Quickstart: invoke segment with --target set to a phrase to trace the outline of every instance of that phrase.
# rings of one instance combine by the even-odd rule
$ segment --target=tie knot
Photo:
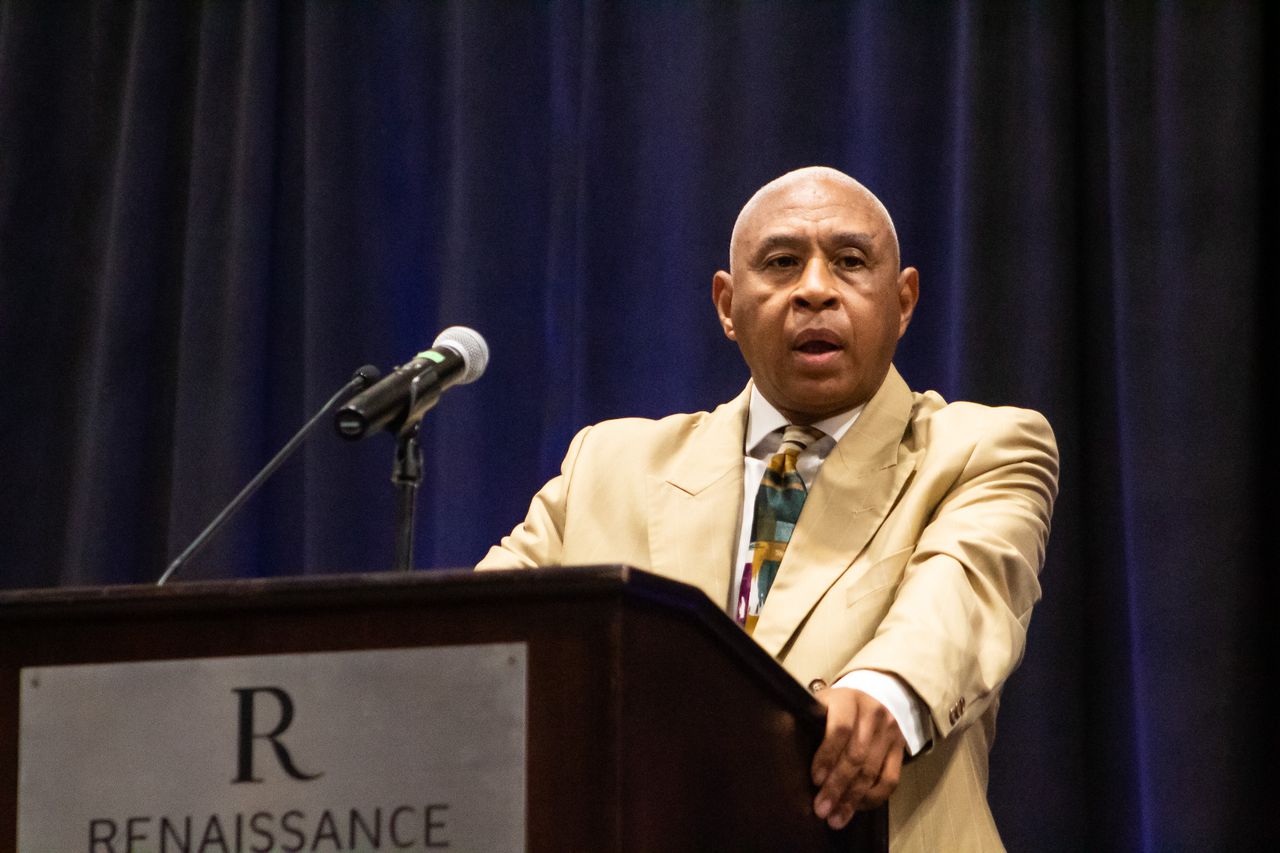
[[[809,445],[823,437],[824,433],[820,430],[810,426],[796,425],[788,425],[785,429],[778,452],[784,454],[801,452]]]

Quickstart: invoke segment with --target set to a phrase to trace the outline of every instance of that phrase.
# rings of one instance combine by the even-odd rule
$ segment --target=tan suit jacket
[[[905,767],[890,804],[890,844],[894,853],[1003,850],[986,801],[988,762],[1000,689],[1022,657],[1031,609],[1040,596],[1039,580],[1057,481],[1057,450],[1050,426],[1033,411],[946,402],[935,393],[914,394],[894,369],[819,470],[753,636],[803,685],[818,677],[830,683],[855,668],[893,672],[911,687],[929,710],[935,732],[931,747]],[[749,392],[707,413],[675,415],[656,421],[626,418],[585,428],[573,439],[560,473],[534,497],[525,521],[487,555],[478,568],[615,563],[631,564],[697,586],[718,604],[727,607],[743,488],[743,445]]]

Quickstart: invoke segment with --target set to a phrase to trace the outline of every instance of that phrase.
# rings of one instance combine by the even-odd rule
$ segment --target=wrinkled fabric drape
[[[921,269],[922,301],[897,361],[909,383],[949,397],[1040,408],[1055,426],[1063,455],[1062,493],[1026,662],[1007,688],[990,797],[1010,850],[1247,850],[1274,847],[1278,737],[1262,698],[1277,676],[1277,583],[1264,538],[1280,514],[1271,479],[1280,468],[1266,399],[1280,389],[1275,328],[1280,315],[1269,256],[1278,237],[1280,75],[1272,39],[1280,14],[1264,3],[578,3],[0,3],[0,359],[8,379],[0,412],[0,585],[10,587],[149,582],[358,365],[404,362],[447,324],[470,324],[489,338],[493,362],[478,384],[451,390],[423,424],[426,478],[418,506],[418,566],[468,566],[516,522],[581,425],[604,418],[709,408],[739,390],[747,372],[716,324],[709,296],[736,211],[758,185],[793,167],[823,162],[861,178],[894,212],[905,261]],[[391,439],[346,443],[324,429],[183,573],[190,578],[383,570],[392,562]]]

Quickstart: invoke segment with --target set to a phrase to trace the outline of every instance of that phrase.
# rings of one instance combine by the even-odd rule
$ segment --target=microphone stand
[[[397,493],[397,514],[395,572],[411,572],[413,563],[416,505],[416,499],[422,473],[422,457],[418,434],[423,410],[416,418],[411,416],[398,433],[394,464],[391,478]],[[419,388],[420,375],[410,383],[407,411],[411,413],[415,411]]]
[[[183,552],[176,557],[157,581],[156,586],[163,586],[175,572],[202,548],[207,542],[224,524],[292,454],[321,419],[331,413],[339,402],[376,381],[380,374],[375,366],[365,365],[356,371],[352,378],[335,394],[320,409],[186,548]]]
[[[392,478],[397,494],[397,520],[395,570],[403,572],[412,571],[414,547],[414,523],[416,511],[416,498],[422,472],[422,456],[418,438],[418,424],[398,433]]]
[[[340,410],[334,424],[340,435],[349,440],[358,440],[384,428],[396,434],[395,455],[391,477],[397,495],[394,570],[400,572],[413,571],[416,503],[423,470],[420,436],[420,423],[425,414],[436,405],[443,391],[455,384],[468,384],[483,375],[489,359],[488,345],[480,334],[467,327],[453,326],[442,331],[429,349],[419,353],[410,362],[393,368],[387,378],[355,398]]]

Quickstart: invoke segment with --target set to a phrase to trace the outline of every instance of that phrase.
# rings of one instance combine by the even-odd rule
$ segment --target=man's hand
[[[905,740],[893,716],[885,706],[862,691],[844,688],[822,689],[816,696],[827,708],[826,734],[813,759],[812,772],[813,783],[821,787],[814,801],[815,813],[833,829],[841,829],[850,821],[856,811],[873,809],[885,802],[898,784],[904,754]]]

